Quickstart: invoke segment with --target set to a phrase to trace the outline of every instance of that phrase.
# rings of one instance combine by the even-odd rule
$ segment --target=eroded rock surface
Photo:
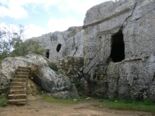
[[[29,41],[33,40],[34,41],[39,42],[39,43],[45,50],[45,54],[44,52],[45,57],[48,57],[50,61],[55,62],[56,62],[61,59],[62,59],[67,56],[83,57],[83,31],[82,27],[70,27],[70,28],[63,32],[55,32],[46,34],[39,37],[33,38],[27,41]]]
[[[50,92],[50,94],[56,97],[66,98],[69,97],[77,97],[78,95],[76,92],[76,88],[72,84],[69,79],[69,78],[61,74],[59,74],[57,73],[48,66],[48,62],[47,59],[39,55],[31,54],[24,57],[9,57],[3,60],[1,66],[1,71],[5,78],[0,78],[2,81],[2,83],[4,79],[8,82],[5,84],[9,84],[9,81],[12,79],[16,69],[20,66],[23,67],[30,67],[34,75],[33,80],[44,90],[48,92]]]
[[[155,101],[155,31],[155,0],[120,0],[116,2],[106,2],[95,6],[88,10],[85,18],[83,27],[73,27],[63,32],[57,32],[46,34],[42,36],[37,38],[31,39],[38,42],[48,51],[45,51],[45,56],[50,60],[59,63],[60,60],[63,61],[61,66],[58,70],[62,68],[65,74],[71,77],[71,80],[81,80],[80,82],[81,90],[87,91],[89,95],[108,98],[115,98],[136,99],[140,100],[149,99]],[[30,56],[26,56],[26,59],[22,57],[16,58],[10,58],[4,66],[2,65],[2,69],[1,71],[4,76],[1,80],[7,82],[5,78],[11,79],[11,75],[17,67],[17,64],[29,65],[36,64],[40,66],[37,81],[43,88],[55,95],[66,94],[68,95],[69,90],[73,91],[72,90],[71,83],[67,77],[56,73],[48,67],[48,63],[44,59],[42,60],[35,57]],[[80,70],[76,68],[76,63],[70,61],[65,59],[66,57],[77,58],[82,58],[84,65]],[[7,70],[3,70],[4,67]],[[55,93],[55,91],[61,91]],[[42,63],[40,65],[40,60]]]
[[[120,0],[117,2],[108,2],[95,6],[88,11],[85,18],[84,22],[84,26],[85,43],[84,47],[85,67],[84,72],[90,76],[90,81],[93,86],[91,89],[93,95],[104,97],[113,98],[121,98],[136,99],[140,100],[145,99],[150,99],[155,101],[155,98],[153,98],[155,84],[154,79],[155,71],[154,67],[155,41],[155,32],[154,34],[155,26],[155,19],[154,21],[155,13],[155,0]]]

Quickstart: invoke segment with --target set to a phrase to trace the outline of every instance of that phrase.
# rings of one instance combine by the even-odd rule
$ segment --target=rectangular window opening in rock
[[[125,59],[125,49],[124,38],[122,30],[119,30],[118,32],[112,35],[111,40],[111,52],[110,57],[113,62],[120,62]]]

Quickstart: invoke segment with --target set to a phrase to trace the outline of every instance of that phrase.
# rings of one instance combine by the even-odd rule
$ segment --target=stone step
[[[11,88],[13,86],[19,86],[17,85],[22,86],[26,86],[26,82],[11,82],[11,86],[10,84]]]
[[[17,83],[17,85],[19,84],[22,85],[20,84],[25,85],[26,83],[26,81],[23,82],[19,81],[21,82],[17,81],[13,81],[12,80],[11,85],[16,85]]]
[[[28,69],[19,69],[19,68],[15,71],[18,72],[30,72],[30,70]]]
[[[26,104],[26,99],[10,99],[7,101],[11,104],[20,105],[22,105]]]
[[[26,67],[20,66],[18,68],[26,69],[30,69],[30,67]]]
[[[18,79],[16,79],[12,80],[12,83],[18,82],[16,83],[20,82],[18,83],[23,82],[27,82],[27,80],[23,78],[24,79],[20,78]]]
[[[25,86],[15,85],[13,86],[11,86],[10,89],[26,89],[26,87]]]
[[[16,72],[15,75],[29,75],[29,72],[23,72],[25,71],[21,72]]]
[[[28,80],[25,78],[15,78],[11,81],[14,82],[26,82]]]
[[[26,75],[16,75],[15,78],[28,78],[30,76]]]
[[[8,97],[10,99],[26,99],[27,98],[27,94],[9,94]]]
[[[24,89],[10,89],[10,94],[26,94],[26,89],[22,88]]]
[[[24,70],[29,71],[32,69],[28,67],[20,67],[22,66],[18,67],[17,71],[18,70],[23,70],[26,71]]]

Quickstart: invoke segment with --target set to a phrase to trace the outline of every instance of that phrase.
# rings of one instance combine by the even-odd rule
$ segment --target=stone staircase
[[[10,84],[10,90],[8,96],[8,100],[9,104],[19,105],[23,105],[27,103],[27,85],[28,79],[30,75],[30,68],[26,67],[18,67],[18,68],[15,73],[15,77],[13,79]]]

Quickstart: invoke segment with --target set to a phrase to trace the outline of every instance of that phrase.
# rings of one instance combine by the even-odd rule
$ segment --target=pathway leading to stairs
[[[155,114],[147,113],[143,112],[131,111],[124,111],[114,110],[103,108],[97,107],[96,103],[89,101],[91,102],[82,103],[71,105],[63,105],[54,103],[50,103],[46,102],[39,98],[38,99],[28,100],[28,102],[27,104],[22,106],[10,105],[6,107],[2,108],[0,108],[0,116],[155,116]]]

